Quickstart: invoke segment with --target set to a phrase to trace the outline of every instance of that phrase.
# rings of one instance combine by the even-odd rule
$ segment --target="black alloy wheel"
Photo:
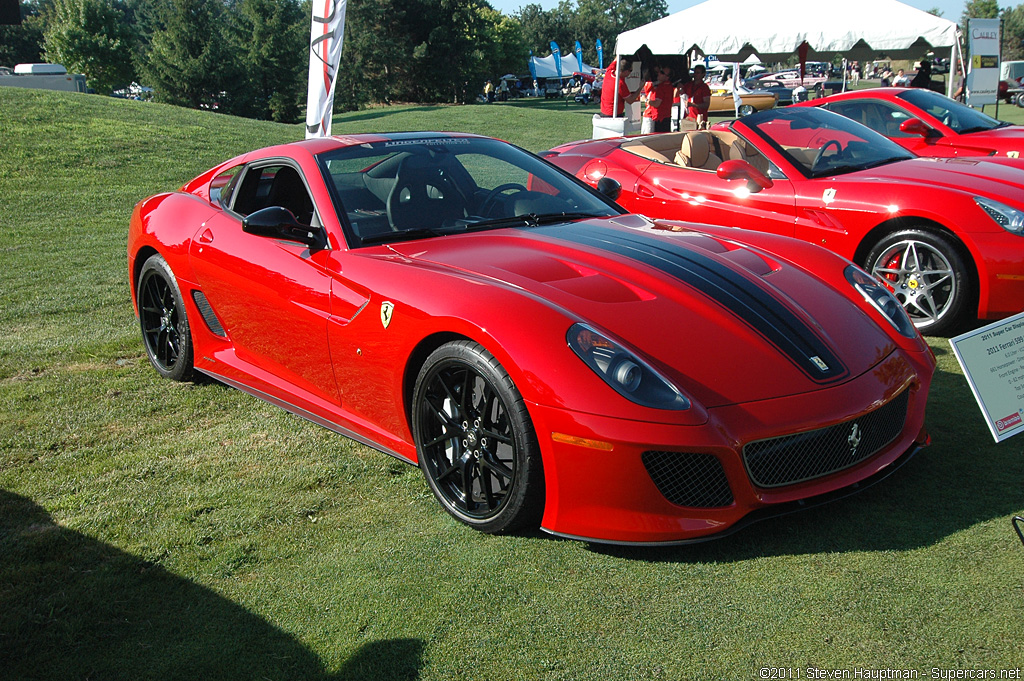
[[[162,377],[177,381],[185,381],[191,377],[193,369],[193,349],[189,324],[182,297],[174,276],[164,258],[155,254],[146,261],[140,274],[137,289],[139,316],[141,331],[148,358],[153,366]]]
[[[536,436],[524,402],[508,374],[492,355],[478,344],[468,341],[455,341],[440,347],[431,354],[419,372],[413,396],[413,430],[420,466],[431,489],[444,508],[457,519],[483,532],[498,533],[538,524],[543,506],[543,475]]]

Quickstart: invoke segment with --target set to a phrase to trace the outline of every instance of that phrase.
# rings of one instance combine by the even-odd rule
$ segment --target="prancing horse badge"
[[[390,325],[394,308],[394,304],[389,301],[386,301],[381,304],[380,317],[382,324],[385,329]]]

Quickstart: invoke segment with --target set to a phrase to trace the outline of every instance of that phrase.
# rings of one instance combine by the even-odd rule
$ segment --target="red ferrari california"
[[[730,532],[753,520],[840,496],[891,473],[927,441],[923,416],[935,359],[891,293],[859,268],[817,246],[773,235],[652,220],[624,213],[615,203],[535,156],[503,142],[464,134],[406,133],[311,140],[264,149],[226,161],[174,191],[143,200],[134,208],[127,245],[131,288],[146,352],[159,375],[186,381],[196,370],[418,467],[443,508],[458,520],[488,533],[538,525],[556,535],[606,542],[658,543],[700,540]],[[600,188],[614,196],[616,184],[608,179]]]
[[[821,109],[788,107],[717,124],[711,130],[576,142],[542,153],[553,163],[593,185],[607,177],[623,186],[618,202],[629,211],[658,219],[676,219],[763,231],[800,238],[825,247],[853,261],[884,280],[922,333],[946,334],[966,318],[996,319],[1024,311],[1024,160],[971,158],[959,159],[917,158],[888,139],[849,119]]]
[[[1017,159],[1024,150],[1024,127],[997,120],[978,110],[966,106],[941,94],[926,89],[893,87],[857,90],[803,102],[797,106],[819,107],[848,117],[887,137],[906,149],[920,156],[950,157],[971,156],[1006,156]]]

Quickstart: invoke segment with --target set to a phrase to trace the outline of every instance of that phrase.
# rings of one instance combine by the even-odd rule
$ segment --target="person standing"
[[[680,89],[681,94],[686,96],[687,102],[686,118],[695,121],[698,129],[706,129],[708,112],[710,105],[711,92],[709,87],[704,81],[706,74],[705,65],[699,64],[693,69],[693,79],[689,82],[684,84]]]
[[[671,71],[666,68],[658,68],[656,74],[656,82],[648,83],[647,96],[647,106],[643,115],[644,119],[642,128],[642,132],[647,133],[671,132],[671,112],[673,100],[674,88],[671,81]]]
[[[494,88],[493,84],[491,80],[487,80],[484,87],[484,93],[487,103],[493,103],[494,99]]]
[[[915,76],[911,82],[909,87],[930,89],[931,85],[931,62],[923,59]]]
[[[634,93],[630,92],[625,80],[631,73],[631,67],[627,58],[621,58],[617,63],[613,62],[606,71],[601,94],[601,116],[616,117],[623,115],[625,105],[636,101],[640,95],[639,89]],[[618,96],[616,99],[616,81],[618,85]]]

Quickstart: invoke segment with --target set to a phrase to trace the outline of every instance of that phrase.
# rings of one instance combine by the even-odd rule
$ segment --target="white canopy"
[[[695,49],[707,55],[714,55],[723,61],[742,60],[754,52],[765,62],[781,61],[790,56],[806,41],[811,55],[822,55],[829,61],[836,52],[855,59],[869,59],[878,54],[884,54],[892,58],[918,59],[931,49],[956,46],[957,24],[893,0],[861,0],[844,3],[823,3],[819,0],[779,0],[775,2],[760,0],[709,0],[690,8],[619,35],[615,54],[635,54],[644,44],[655,54],[685,54]]]
[[[569,55],[562,55],[561,60],[561,77],[565,79],[571,78],[574,72],[586,73],[589,74],[592,72],[597,73],[598,69],[584,63],[580,65],[574,53]],[[555,63],[554,54],[542,58],[532,57],[533,64],[536,68],[536,78],[558,78],[559,74],[555,67]]]

